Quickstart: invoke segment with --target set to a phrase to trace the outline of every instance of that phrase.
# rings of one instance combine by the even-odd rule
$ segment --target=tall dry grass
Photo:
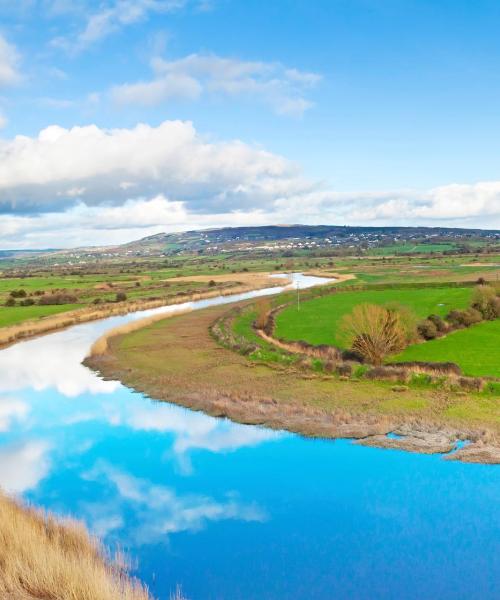
[[[54,516],[28,506],[24,506],[0,493],[0,595],[1,599],[24,600],[40,599],[63,600],[153,600],[145,586],[128,576],[122,559],[111,560],[97,539],[91,537],[81,523],[70,521],[58,521]]]

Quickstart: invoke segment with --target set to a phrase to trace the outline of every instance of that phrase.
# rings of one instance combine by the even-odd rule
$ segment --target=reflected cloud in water
[[[252,522],[264,522],[267,518],[266,512],[256,504],[240,502],[235,496],[227,495],[223,501],[217,501],[208,496],[195,494],[181,495],[171,488],[153,483],[145,479],[136,477],[103,461],[99,461],[92,469],[83,475],[84,479],[98,483],[114,491],[116,495],[107,506],[88,504],[84,507],[91,528],[102,535],[121,528],[126,520],[123,513],[128,512],[127,532],[137,544],[149,544],[167,540],[169,535],[187,531],[192,532],[201,530],[210,522],[229,520],[236,520]],[[129,517],[132,510],[133,518]]]
[[[51,446],[49,443],[43,440],[32,440],[13,444],[6,447],[0,448],[0,487],[4,490],[10,493],[23,493],[29,490],[35,489],[41,480],[45,478],[49,473],[50,468],[49,453]]]
[[[30,406],[22,400],[10,397],[0,397],[0,432],[6,433],[5,432],[9,431],[14,422],[20,423],[25,420],[30,410]]]

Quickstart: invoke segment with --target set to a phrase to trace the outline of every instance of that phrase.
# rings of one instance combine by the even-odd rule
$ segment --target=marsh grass
[[[98,540],[90,535],[81,523],[67,520],[61,522],[52,515],[22,504],[0,493],[0,598],[21,600],[41,599],[64,600],[153,600],[146,588],[138,581],[128,576],[123,557],[110,558]]]

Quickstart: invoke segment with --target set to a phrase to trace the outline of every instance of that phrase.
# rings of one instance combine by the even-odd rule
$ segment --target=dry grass
[[[145,586],[127,576],[122,559],[110,560],[100,543],[88,534],[83,525],[72,521],[60,522],[53,516],[30,507],[23,506],[4,495],[0,495],[0,597],[4,599],[21,600],[41,599],[64,600],[152,600]]]

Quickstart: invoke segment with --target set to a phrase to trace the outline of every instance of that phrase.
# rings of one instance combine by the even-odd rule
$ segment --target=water
[[[161,600],[167,598],[178,582],[191,600],[376,599],[491,599],[500,597],[500,468],[447,462],[440,457],[361,447],[346,441],[307,440],[290,434],[235,424],[164,403],[157,403],[114,382],[104,382],[80,364],[92,342],[107,329],[138,316],[132,315],[81,325],[0,351],[0,486],[56,512],[80,517],[111,546],[124,548],[136,563],[135,571]],[[301,289],[318,281],[297,275]],[[200,306],[232,301],[228,297],[200,302]],[[269,289],[251,295],[277,292]]]

